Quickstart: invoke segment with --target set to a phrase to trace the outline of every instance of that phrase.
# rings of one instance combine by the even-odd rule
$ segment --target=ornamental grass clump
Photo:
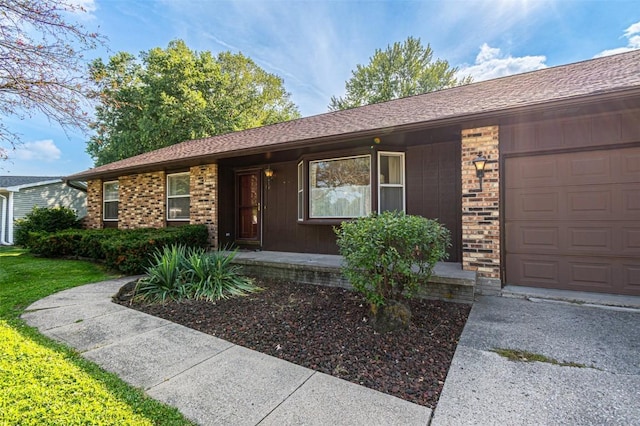
[[[407,215],[402,212],[385,212],[343,223],[340,227],[335,229],[340,254],[344,257],[343,273],[357,291],[361,292],[370,303],[376,329],[381,332],[409,325],[411,315],[409,309],[402,301],[406,297],[413,297],[421,286],[426,286],[429,278],[436,263],[447,258],[447,249],[450,245],[450,232],[437,221],[418,216]]]
[[[146,276],[138,281],[135,292],[137,297],[148,302],[159,302],[163,303],[169,300],[177,300],[188,299],[213,301],[233,296],[243,296],[259,290],[253,279],[241,275],[241,267],[232,263],[237,251],[220,251],[208,252],[203,249],[195,248],[189,248],[179,245],[173,245],[154,252],[152,265],[147,268]]]

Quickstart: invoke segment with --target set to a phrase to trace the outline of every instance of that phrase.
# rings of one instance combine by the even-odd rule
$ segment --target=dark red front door
[[[261,205],[260,182],[260,171],[254,171],[238,172],[236,176],[237,200],[237,239],[239,243],[260,244],[261,226],[260,209]]]

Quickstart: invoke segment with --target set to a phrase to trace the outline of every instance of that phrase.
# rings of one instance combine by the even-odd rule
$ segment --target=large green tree
[[[216,56],[207,51],[197,53],[189,49],[182,40],[171,41],[166,49],[157,48],[141,53],[139,59],[126,52],[115,53],[106,64],[99,58],[90,65],[90,74],[97,87],[95,95],[99,102],[93,127],[96,133],[88,141],[87,150],[98,166],[191,139],[206,137],[289,120],[300,116],[296,106],[290,100],[290,95],[285,91],[282,79],[263,70],[250,59],[239,53],[222,52]]]
[[[433,59],[433,52],[429,44],[423,46],[419,38],[409,37],[404,43],[397,42],[383,50],[377,49],[366,66],[358,64],[350,79],[345,83],[346,93],[344,97],[332,97],[329,107],[331,111],[342,110],[414,95],[430,92],[471,82],[471,77],[455,78],[459,68],[450,66],[447,60]]]

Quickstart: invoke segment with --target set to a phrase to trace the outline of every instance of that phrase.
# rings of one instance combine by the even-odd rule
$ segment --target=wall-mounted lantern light
[[[266,166],[268,167],[264,170],[264,174],[267,180],[267,189],[270,189],[270,184],[272,179],[274,175],[274,170],[269,167],[271,166]]]
[[[479,179],[480,191],[482,191],[482,181],[484,176],[485,168],[486,165],[488,161],[487,158],[482,155],[482,152],[479,152],[478,155],[472,162],[476,170],[476,174]]]

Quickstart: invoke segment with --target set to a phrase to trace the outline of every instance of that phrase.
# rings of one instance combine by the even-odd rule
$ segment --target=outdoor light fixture
[[[482,191],[482,181],[484,176],[485,168],[486,165],[488,161],[487,158],[482,155],[482,152],[479,152],[478,155],[472,162],[476,170],[476,175],[479,179],[479,183],[480,187],[479,190]]]
[[[267,189],[271,189],[270,188],[271,181],[274,175],[274,173],[273,169],[270,168],[270,166],[266,166],[268,167],[264,170],[264,174],[267,180]]]

